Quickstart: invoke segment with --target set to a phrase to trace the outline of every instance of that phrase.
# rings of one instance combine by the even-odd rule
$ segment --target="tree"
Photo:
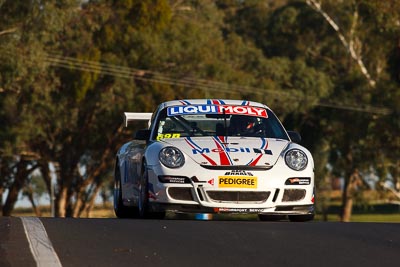
[[[381,49],[388,43],[379,37],[377,38],[377,33],[374,28],[386,27],[377,21],[371,21],[371,15],[374,14],[379,18],[378,6],[376,2],[364,1],[356,1],[350,2],[348,10],[353,13],[348,14],[349,20],[346,37],[344,27],[340,27],[322,7],[321,3],[316,1],[307,1],[305,2],[322,15],[327,22],[335,31],[338,37],[350,56],[356,63],[361,73],[365,78],[369,86],[363,84],[360,79],[355,77],[354,68],[349,68],[349,79],[344,82],[349,82],[345,88],[351,88],[352,96],[345,96],[346,99],[359,97],[363,103],[376,100],[371,96],[375,94],[377,83],[376,78],[372,78],[368,66],[383,66],[387,64],[382,59],[382,54],[389,52]],[[375,120],[368,116],[363,117],[357,116],[351,116],[363,124],[358,127],[354,127],[354,119],[351,122],[342,117],[342,122],[350,122],[352,126],[343,130],[352,129],[347,135],[352,135],[354,141],[350,142],[341,142],[346,145],[341,148],[345,161],[345,189],[343,193],[343,207],[341,217],[343,222],[350,220],[354,186],[358,184],[360,179],[360,168],[367,168],[371,165],[378,166],[375,162],[371,161],[364,165],[363,159],[368,155],[371,159],[377,159],[377,157],[369,152],[370,146],[366,144],[366,140],[372,139],[376,141],[381,133],[372,134],[369,129],[375,125]],[[383,78],[381,67],[379,67],[380,70],[376,73],[376,77]],[[377,147],[385,147],[384,143],[379,143]],[[380,89],[388,92],[387,88],[378,87]],[[377,45],[376,40],[370,41],[374,38],[380,41]],[[345,135],[335,142],[346,138]],[[337,94],[344,95],[344,91]],[[359,153],[354,153],[354,151],[362,151]],[[329,1],[327,5],[331,8]],[[352,74],[354,78],[350,78]]]
[[[360,51],[356,51],[357,40],[353,40],[355,39],[354,33],[357,26],[359,13],[358,6],[355,6],[352,18],[352,23],[351,28],[348,35],[349,40],[343,35],[340,28],[336,22],[321,8],[321,3],[316,0],[306,0],[307,5],[308,5],[314,9],[323,16],[326,21],[336,32],[339,39],[350,55],[352,59],[354,59],[358,65],[362,73],[368,81],[371,87],[375,87],[376,82],[371,76],[364,63],[360,54]],[[356,3],[352,3],[353,5]]]
[[[373,166],[383,177],[390,173],[398,182],[399,155],[392,151],[400,151],[398,136],[399,79],[398,12],[399,4],[395,1],[356,0],[339,2],[330,0],[280,1],[168,1],[164,0],[128,1],[103,0],[99,1],[50,0],[25,3],[18,1],[3,1],[0,8],[0,118],[2,125],[0,132],[0,195],[6,190],[12,190],[6,209],[9,214],[16,196],[24,186],[28,186],[33,170],[40,171],[40,175],[50,191],[50,176],[57,175],[56,198],[57,216],[81,216],[89,213],[98,192],[110,179],[115,150],[131,135],[130,130],[122,130],[122,111],[153,111],[155,105],[166,100],[185,98],[238,98],[261,101],[268,104],[280,115],[287,127],[301,131],[306,145],[318,156],[316,161],[317,185],[322,188],[331,173],[326,166],[334,166],[333,172],[344,175],[350,181],[351,177],[362,176],[365,169]],[[371,152],[369,143],[382,149]],[[54,174],[50,167],[55,166]]]
[[[4,182],[0,186],[5,186],[0,189],[2,192],[4,188],[8,188],[8,194],[3,207],[2,206],[3,215],[9,215],[13,208],[17,199],[19,192],[25,184],[26,177],[36,168],[35,155],[29,149],[26,142],[28,136],[26,127],[30,122],[25,120],[28,116],[26,107],[30,105],[34,92],[38,90],[31,83],[41,84],[45,84],[44,65],[40,58],[42,54],[42,47],[39,41],[34,36],[34,32],[38,34],[37,17],[35,12],[41,8],[35,3],[26,4],[19,1],[7,1],[0,6],[0,11],[2,15],[0,21],[0,28],[3,33],[0,37],[1,62],[0,67],[1,71],[0,78],[0,105],[1,107],[0,118],[2,126],[0,146],[1,158],[1,178]],[[46,90],[46,88],[41,88],[41,90]]]
[[[276,63],[270,73],[274,74],[271,80],[275,83],[282,81],[279,92],[293,84],[290,77],[297,73],[305,87],[296,87],[293,93],[297,98],[301,98],[300,91],[309,96],[310,83],[303,83],[308,80],[315,81],[315,74],[321,73],[321,77],[327,76],[330,86],[321,86],[328,89],[309,99],[305,98],[301,104],[305,109],[301,110],[293,103],[293,109],[283,107],[287,112],[283,122],[290,128],[296,128],[302,132],[305,137],[304,144],[312,150],[313,154],[320,155],[321,143],[340,154],[339,162],[325,154],[324,160],[316,159],[317,183],[319,187],[323,184],[322,177],[326,177],[325,166],[334,166],[334,171],[346,177],[346,181],[351,181],[351,177],[362,176],[363,170],[370,167],[387,169],[391,165],[391,171],[394,175],[398,160],[386,158],[394,153],[387,153],[386,147],[397,147],[398,141],[393,133],[398,132],[398,123],[393,121],[397,116],[390,113],[399,109],[392,102],[398,102],[399,97],[394,91],[398,86],[390,76],[398,78],[398,63],[394,63],[397,55],[398,27],[393,27],[398,21],[398,3],[394,1],[344,1],[339,3],[335,1],[301,1],[281,1],[274,6],[259,2],[247,1],[239,3],[230,1],[219,1],[222,8],[228,11],[227,21],[231,30],[248,40],[252,40],[264,53],[267,58],[273,59]],[[300,72],[295,68],[288,68],[293,61],[298,66],[305,64],[306,71]],[[382,148],[379,153],[371,153],[369,143]],[[392,141],[384,143],[381,137],[384,132],[386,139]],[[344,203],[351,197],[343,194]],[[375,108],[374,106],[386,106],[386,109]],[[390,99],[382,100],[386,94]],[[348,220],[348,216],[343,216],[343,220]],[[392,129],[387,132],[381,129]],[[375,164],[379,158],[381,163]],[[350,206],[343,203],[343,207]],[[346,182],[350,187],[352,183]],[[314,73],[310,72],[315,67]]]

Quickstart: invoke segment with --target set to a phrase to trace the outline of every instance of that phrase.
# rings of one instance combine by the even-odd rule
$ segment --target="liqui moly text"
[[[239,115],[243,115],[263,117],[267,118],[267,113],[264,108],[248,106],[242,106],[220,105],[189,105],[185,106],[180,106],[168,107],[168,116],[184,115],[195,114],[224,114],[233,115],[231,114]]]

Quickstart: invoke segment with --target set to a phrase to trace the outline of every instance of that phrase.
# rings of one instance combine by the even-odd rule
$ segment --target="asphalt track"
[[[196,266],[336,266],[400,266],[400,224],[372,223],[341,223],[311,222],[303,223],[243,221],[150,220],[90,219],[10,217],[0,217],[0,266],[75,266]]]

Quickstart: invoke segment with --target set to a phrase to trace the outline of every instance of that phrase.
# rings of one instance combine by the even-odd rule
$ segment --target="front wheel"
[[[119,170],[118,165],[117,165],[115,173],[114,182],[114,196],[113,194],[114,202],[114,209],[115,215],[119,218],[134,218],[138,216],[138,212],[136,208],[132,207],[128,207],[123,204],[122,195],[121,183],[121,179]]]
[[[165,212],[151,212],[149,209],[149,188],[148,177],[148,173],[145,163],[143,166],[141,183],[140,184],[140,188],[139,192],[140,192],[138,207],[139,215],[140,218],[151,219],[164,219],[165,215]]]

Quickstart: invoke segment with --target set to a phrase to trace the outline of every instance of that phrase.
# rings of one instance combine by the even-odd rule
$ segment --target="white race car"
[[[266,105],[252,101],[197,99],[193,100],[176,100],[163,103],[152,113],[125,113],[125,126],[136,120],[148,120],[148,128],[137,131],[134,140],[123,145],[118,151],[115,164],[114,203],[115,214],[121,218],[164,218],[166,211],[203,214],[227,213],[258,214],[260,220],[283,219],[287,214],[290,221],[306,221],[314,219],[314,167],[312,155],[307,149],[299,145],[300,136],[297,132],[286,131],[276,116]]]

